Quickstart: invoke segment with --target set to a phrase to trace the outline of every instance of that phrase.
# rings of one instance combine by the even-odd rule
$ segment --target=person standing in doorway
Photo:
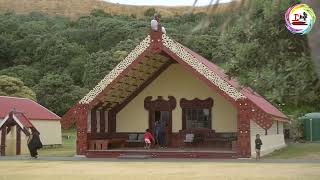
[[[159,137],[159,144],[160,148],[166,148],[166,124],[167,126],[166,120],[162,119],[159,123],[160,124],[159,127],[159,133],[158,131],[159,135],[158,135]]]
[[[260,138],[260,135],[258,134],[256,134],[255,144],[256,156],[256,160],[260,160],[260,154],[261,150],[262,142]]]
[[[28,147],[30,154],[32,158],[38,158],[38,154],[37,150],[43,147],[42,143],[40,139],[40,134],[35,128],[31,128],[31,134],[28,139]]]
[[[155,143],[156,144],[160,145],[160,143],[158,142],[160,142],[159,138],[160,140],[159,136],[161,127],[160,122],[159,120],[156,120],[154,125],[154,129]]]

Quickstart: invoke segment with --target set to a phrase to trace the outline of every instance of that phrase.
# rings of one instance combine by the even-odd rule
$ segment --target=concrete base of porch
[[[148,156],[154,158],[201,158],[224,159],[233,159],[237,158],[237,156],[236,151],[229,150],[215,149],[207,149],[203,150],[190,148],[191,149],[178,149],[174,148],[156,149],[152,149],[148,150],[136,148],[137,149],[127,149],[123,148],[123,149],[101,150],[88,150],[86,154],[87,158],[115,158],[125,156],[135,155],[144,156]]]

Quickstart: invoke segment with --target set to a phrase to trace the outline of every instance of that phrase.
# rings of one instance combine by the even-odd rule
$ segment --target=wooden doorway
[[[145,109],[149,111],[149,127],[153,132],[154,130],[154,125],[156,120],[165,121],[166,125],[167,133],[167,144],[170,145],[170,136],[172,132],[172,111],[175,109],[176,105],[176,100],[173,96],[169,96],[167,101],[162,96],[158,96],[157,100],[152,100],[152,96],[147,96],[144,101],[144,105]]]

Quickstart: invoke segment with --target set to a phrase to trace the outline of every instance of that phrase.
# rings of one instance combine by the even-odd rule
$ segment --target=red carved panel
[[[163,99],[162,95],[157,97],[159,98],[153,101],[152,100],[152,96],[149,96],[145,98],[144,102],[144,106],[146,110],[150,110],[167,111],[172,111],[176,106],[176,99],[172,96],[168,96],[168,101]]]
[[[196,98],[192,100],[188,100],[184,98],[183,97],[180,101],[180,106],[182,109],[182,129],[185,130],[186,128],[186,113],[185,109],[188,108],[197,108],[208,109],[209,111],[209,122],[208,124],[211,130],[212,124],[212,114],[213,100],[212,98],[208,98],[204,100],[199,100],[201,99]]]
[[[160,32],[151,31],[150,34],[151,39],[151,43],[150,48],[152,53],[157,53],[161,52],[162,46],[163,46],[162,41],[162,33]]]
[[[62,116],[61,123],[62,128],[67,129],[71,127],[76,121],[76,113],[78,104],[76,104],[70,109]]]
[[[77,107],[76,120],[77,118],[77,155],[85,155],[86,152],[88,147],[87,132],[87,127],[88,109],[88,105],[79,104]]]
[[[250,132],[250,127],[251,109],[251,105],[247,100],[243,100],[238,102],[238,113],[237,117],[238,117],[237,121],[238,133],[237,152],[238,156],[241,157],[250,157],[251,155],[251,151]]]
[[[196,98],[192,100],[188,100],[184,98],[183,97],[180,101],[180,107],[183,108],[212,108],[213,106],[213,100],[212,98],[208,98],[204,100],[199,100],[201,99]]]

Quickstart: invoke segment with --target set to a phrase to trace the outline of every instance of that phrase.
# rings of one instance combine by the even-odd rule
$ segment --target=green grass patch
[[[293,158],[312,159],[320,159],[320,143],[291,143],[293,144],[288,144],[288,146],[282,149],[276,151],[267,156],[266,157],[266,158],[275,159],[288,159]]]
[[[39,154],[42,156],[74,156],[76,152],[76,130],[74,129],[69,129],[67,130],[62,130],[62,145],[60,146],[48,146],[43,148],[39,150]]]

